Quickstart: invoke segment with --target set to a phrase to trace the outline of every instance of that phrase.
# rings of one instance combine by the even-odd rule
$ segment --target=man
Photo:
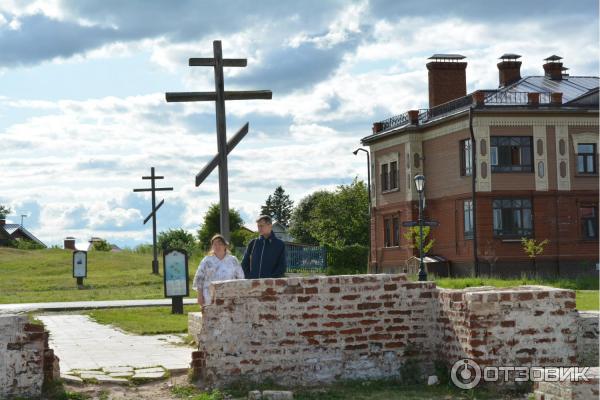
[[[285,245],[282,240],[278,239],[272,231],[272,220],[270,216],[262,215],[256,220],[258,229],[260,236],[250,242],[243,257],[242,266],[246,279],[274,278],[283,277],[286,269],[286,260]]]

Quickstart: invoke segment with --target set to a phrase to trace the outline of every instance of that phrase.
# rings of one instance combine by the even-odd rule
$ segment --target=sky
[[[273,100],[227,101],[227,130],[230,138],[245,122],[250,122],[249,134],[228,156],[230,206],[238,210],[250,228],[269,194],[280,184],[295,203],[318,189],[334,190],[340,184],[350,184],[355,177],[366,180],[366,154],[352,155],[363,137],[370,135],[372,123],[415,108],[428,108],[426,59],[436,53],[457,53],[467,56],[467,90],[498,88],[497,58],[504,53],[522,54],[522,76],[543,74],[543,59],[553,54],[561,56],[571,75],[598,76],[598,0],[473,1],[313,0],[230,0],[212,1],[190,0],[0,0],[0,203],[13,209],[7,220],[18,224],[25,213],[24,226],[48,245],[62,245],[63,238],[73,235],[81,243],[96,235],[125,248],[151,242],[151,224],[141,224],[151,209],[149,193],[133,193],[134,188],[147,187],[150,167],[166,178],[158,183],[175,189],[156,196],[166,202],[158,213],[158,231],[182,228],[195,233],[209,205],[219,201],[217,169],[199,188],[194,186],[194,177],[217,152],[214,102],[166,103],[165,92],[214,90],[213,68],[188,66],[189,57],[212,57],[212,40],[222,40],[224,58],[247,58],[247,68],[225,68],[225,90],[273,90]]]

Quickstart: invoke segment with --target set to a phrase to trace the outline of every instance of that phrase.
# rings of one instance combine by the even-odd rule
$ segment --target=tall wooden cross
[[[158,191],[171,191],[174,189],[172,187],[162,188],[157,188],[155,184],[155,180],[164,179],[164,176],[155,176],[155,168],[151,167],[151,176],[143,176],[142,179],[151,179],[151,188],[145,188],[133,189],[133,192],[145,192],[150,191],[152,196],[152,210],[148,216],[144,219],[143,224],[146,224],[150,218],[152,218],[153,234],[153,249],[152,274],[158,274],[159,270],[157,254],[156,235],[156,215],[158,210],[164,203],[164,198],[156,207],[156,200],[155,193]]]
[[[270,90],[248,91],[224,91],[223,67],[247,67],[247,59],[223,59],[221,41],[213,41],[213,58],[189,58],[189,66],[214,66],[215,92],[190,92],[166,93],[166,102],[215,101],[218,153],[205,167],[202,171],[197,174],[195,184],[199,186],[218,164],[219,171],[220,217],[220,233],[229,240],[230,236],[229,211],[227,155],[248,132],[248,122],[243,126],[229,142],[227,141],[226,128],[225,100],[271,99],[273,94]]]

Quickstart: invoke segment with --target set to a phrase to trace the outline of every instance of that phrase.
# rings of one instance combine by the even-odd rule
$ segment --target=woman
[[[211,250],[207,256],[202,259],[196,272],[192,288],[198,292],[198,304],[201,306],[212,302],[208,288],[211,282],[218,281],[238,279],[244,279],[244,273],[236,257],[228,253],[228,244],[225,238],[221,234],[216,234],[211,239]]]

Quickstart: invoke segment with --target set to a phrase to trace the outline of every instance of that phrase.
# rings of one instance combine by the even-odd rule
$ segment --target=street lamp
[[[354,153],[352,154],[357,155],[359,151],[365,152],[367,156],[367,167],[368,191],[369,217],[368,235],[369,241],[369,267],[371,262],[371,225],[370,227],[371,221],[371,195],[370,172],[371,167],[370,164],[370,156],[368,151],[363,148],[359,148],[352,152]],[[377,273],[377,269],[375,272]]]
[[[423,195],[425,183],[425,177],[419,174],[414,177],[415,186],[419,196],[418,221],[419,228],[420,234],[420,241],[419,246],[420,258],[418,280],[421,281],[427,281],[427,273],[426,273],[423,261]]]

